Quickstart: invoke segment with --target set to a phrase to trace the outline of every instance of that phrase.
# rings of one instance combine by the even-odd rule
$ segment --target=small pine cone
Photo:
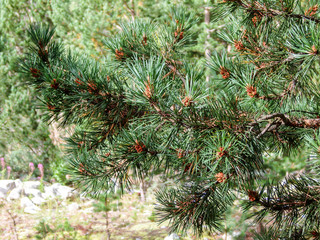
[[[79,165],[79,172],[84,173],[87,171],[84,169],[84,166],[81,162]]]
[[[148,98],[150,99],[152,95],[150,87],[148,84],[145,84],[145,88],[146,86],[145,90],[144,95]]]
[[[50,110],[54,110],[55,108],[55,106],[48,104],[47,105],[48,109]]]
[[[88,92],[92,94],[93,93],[97,92],[98,89],[97,88],[96,84],[93,82],[88,82]]]
[[[310,17],[314,15],[315,15],[318,10],[318,5],[317,5],[310,7],[305,13],[306,16],[310,16]]]
[[[252,19],[252,21],[254,25],[255,27],[256,25],[256,24],[258,21],[257,16],[254,16]]]
[[[149,76],[148,75],[148,80],[149,81],[145,82],[145,89],[144,94],[149,100],[152,96],[152,90]]]
[[[180,32],[179,39],[180,40],[182,40],[184,36],[184,32]]]
[[[184,150],[180,149],[177,149],[177,154],[179,159],[184,157]]]
[[[82,80],[81,82],[79,78],[76,78],[75,81],[78,85],[82,85],[83,84]]]
[[[38,50],[38,54],[41,58],[46,59],[48,54],[48,51],[46,50]]]
[[[190,170],[193,166],[192,163],[188,163],[188,165],[187,163],[184,169],[184,173],[190,171]]]
[[[134,147],[138,154],[139,153],[140,153],[144,151],[146,147],[143,143],[139,143],[137,139],[135,142],[137,143],[134,145]]]
[[[259,200],[259,196],[257,192],[255,191],[253,191],[249,190],[248,193],[249,200],[253,202],[254,201],[258,201]]]
[[[51,88],[57,89],[59,87],[59,83],[57,83],[56,79],[53,79],[53,83],[51,84]]]
[[[236,41],[235,39],[234,44],[235,48],[239,51],[243,50],[244,48],[244,46],[242,42],[240,41]]]
[[[120,60],[124,60],[124,53],[122,48],[121,46],[119,50],[117,49],[116,48],[115,53],[116,59],[122,61]]]
[[[222,183],[226,181],[227,179],[227,177],[223,174],[225,173],[219,172],[221,173],[217,173],[215,176],[216,180],[220,183]]]
[[[252,98],[256,96],[258,96],[257,91],[258,90],[254,87],[250,85],[247,85],[246,87],[247,95],[251,97]]]
[[[85,141],[81,141],[79,142],[78,143],[78,148],[81,148],[83,146],[84,142]]]
[[[311,47],[311,51],[309,52],[311,55],[315,55],[318,54],[318,51],[314,45]]]
[[[40,71],[40,70],[34,68],[30,68],[30,70],[32,77],[37,78],[39,78],[41,74]]]
[[[313,239],[317,239],[320,235],[320,233],[315,230],[314,229],[311,233],[311,234],[313,238]]]
[[[82,174],[88,175],[92,176],[92,174],[88,172],[85,168],[85,167],[81,162],[79,165],[79,172]]]
[[[220,66],[220,73],[224,79],[226,79],[230,77],[230,74],[226,68],[222,66]]]
[[[261,19],[261,13],[260,12],[258,13],[254,13],[254,18],[253,16],[252,21],[255,27],[257,24]]]
[[[44,48],[43,44],[41,40],[39,40],[38,43],[39,46],[42,50]]]
[[[227,155],[227,153],[222,146],[221,148],[220,146],[219,151],[218,153],[217,151],[217,157],[220,158],[224,156],[225,155]]]
[[[192,102],[192,98],[190,96],[186,96],[185,98],[181,100],[182,104],[186,107],[190,106]]]
[[[141,42],[143,46],[146,46],[147,44],[147,38],[145,34],[143,36],[143,40]]]

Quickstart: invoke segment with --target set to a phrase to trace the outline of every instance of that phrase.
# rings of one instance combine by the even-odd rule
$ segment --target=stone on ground
[[[25,181],[27,182],[23,182],[23,185],[25,189],[39,189],[41,184],[40,181]]]
[[[178,240],[181,238],[175,233],[173,233],[171,234],[164,239],[165,240]]]
[[[1,192],[5,194],[9,191],[15,188],[16,186],[16,184],[14,180],[0,180],[0,184]]]
[[[35,214],[39,211],[42,210],[34,204],[28,197],[23,197],[22,199],[21,197],[20,205],[23,209],[24,207],[24,212],[31,214]]]
[[[41,191],[37,189],[29,188],[24,188],[24,195],[28,196],[32,197],[30,196],[37,197],[41,197],[42,195]]]
[[[7,197],[7,199],[8,201],[15,200],[19,199],[21,197],[22,189],[21,187],[16,187],[18,188],[15,188],[11,191]]]

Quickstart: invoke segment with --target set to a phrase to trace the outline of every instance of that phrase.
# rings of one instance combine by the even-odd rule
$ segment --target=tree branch
[[[166,64],[173,72],[177,74],[184,84],[185,86],[185,81],[186,81],[184,76],[178,71],[176,67],[169,63],[166,63]]]
[[[261,117],[256,121],[259,122],[267,120],[276,118],[280,118],[285,126],[290,126],[300,128],[319,128],[320,126],[320,118],[311,119],[301,118],[295,119],[293,120],[289,119],[289,116],[285,114],[281,113],[275,113],[267,115]]]

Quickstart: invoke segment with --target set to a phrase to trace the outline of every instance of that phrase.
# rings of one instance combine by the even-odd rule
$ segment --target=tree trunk
[[[210,53],[209,47],[210,31],[209,27],[210,21],[210,13],[209,9],[211,9],[207,6],[205,6],[204,17],[204,22],[205,20],[207,34],[205,42],[205,56],[207,61],[209,60],[211,52]],[[209,82],[210,78],[208,74],[206,77],[206,81]],[[205,4],[207,4],[208,0],[205,0]]]
[[[143,176],[142,179],[140,181],[140,198],[142,202],[145,202],[146,201],[145,192],[145,181]]]
[[[108,198],[106,195],[105,202],[105,211],[106,217],[105,215],[106,224],[105,222],[106,226],[106,239],[109,240],[111,239],[110,236],[109,224],[108,213]]]

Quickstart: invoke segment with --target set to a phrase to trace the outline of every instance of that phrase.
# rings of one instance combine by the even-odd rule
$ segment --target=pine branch
[[[235,3],[242,7],[244,9],[251,13],[255,13],[260,15],[261,16],[266,16],[270,17],[281,16],[288,18],[293,18],[310,20],[316,23],[320,23],[320,19],[310,16],[300,14],[296,14],[286,11],[285,11],[269,8],[264,4],[265,5],[260,4],[258,1],[250,2],[252,3],[242,0],[224,0],[224,3]]]
[[[320,125],[320,118],[313,119],[297,118],[291,120],[288,115],[281,113],[272,113],[274,114],[265,115],[256,120],[254,124],[257,122],[261,122],[267,120],[273,119],[276,118],[280,118],[285,126],[287,126],[299,128],[313,128],[315,129],[319,127]]]

